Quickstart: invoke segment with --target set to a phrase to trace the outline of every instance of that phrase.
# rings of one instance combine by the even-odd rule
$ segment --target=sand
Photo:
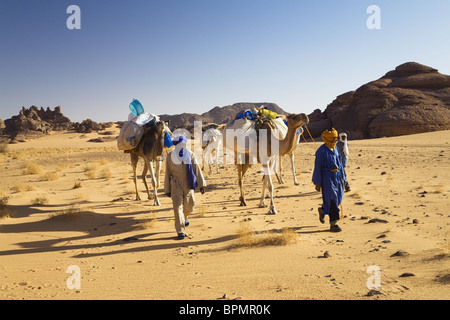
[[[301,185],[294,186],[288,158],[284,159],[284,184],[275,183],[277,215],[266,215],[268,208],[258,208],[262,184],[258,166],[253,166],[247,174],[245,184],[248,207],[240,207],[238,199],[237,172],[233,165],[223,165],[219,174],[205,172],[208,186],[204,195],[196,193],[197,206],[187,229],[188,238],[182,241],[176,239],[171,201],[159,187],[161,206],[156,208],[147,198],[142,181],[137,182],[143,201],[136,201],[129,156],[118,150],[114,141],[99,143],[87,141],[100,136],[96,133],[82,135],[69,132],[53,132],[45,137],[9,145],[7,151],[0,153],[0,205],[2,216],[0,220],[0,299],[154,299],[175,300],[194,299],[289,300],[322,299],[382,300],[450,299],[450,254],[449,250],[450,196],[450,130],[406,136],[366,140],[350,141],[350,159],[347,171],[351,187],[344,197],[341,233],[330,233],[328,222],[320,224],[316,210],[322,201],[311,182],[316,144],[300,144],[295,152],[297,175]],[[369,274],[369,270],[379,270],[379,277]]]

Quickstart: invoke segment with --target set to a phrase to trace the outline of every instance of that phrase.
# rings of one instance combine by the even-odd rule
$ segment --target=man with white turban
[[[341,158],[346,178],[344,182],[345,191],[347,192],[351,190],[348,181],[347,175],[345,169],[348,165],[349,153],[349,148],[347,138],[347,134],[345,133],[340,133],[339,136],[339,140],[337,143],[337,147],[339,151]]]
[[[187,148],[187,139],[183,136],[178,136],[173,139],[173,143],[175,147],[168,155],[166,161],[166,165],[164,187],[164,191],[166,195],[172,198],[175,220],[175,228],[180,240],[185,238],[185,229],[189,224],[188,216],[194,210],[195,202],[194,192],[197,186],[202,194],[205,192],[204,188],[206,184],[199,165],[193,152]]]

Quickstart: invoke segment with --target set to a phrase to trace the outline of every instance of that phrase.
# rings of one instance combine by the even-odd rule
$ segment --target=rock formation
[[[23,106],[18,115],[4,121],[4,126],[3,133],[12,137],[16,137],[19,133],[35,135],[39,133],[41,134],[45,134],[53,130],[65,130],[69,129],[71,125],[71,121],[61,113],[61,107],[56,107],[53,112],[49,107],[45,111],[42,107],[39,109],[35,106],[33,106],[28,109]]]
[[[261,107],[262,104],[270,110],[280,114],[286,114],[286,112],[277,105],[273,103],[266,103],[236,103],[232,105],[221,107],[216,106],[211,110],[200,115],[191,113],[185,113],[178,115],[160,115],[161,120],[170,121],[170,126],[171,130],[178,128],[185,128],[189,130],[193,127],[195,121],[202,121],[203,124],[209,123],[224,124],[230,121],[239,112],[246,109],[252,109],[256,107]]]
[[[323,130],[332,126],[341,132],[345,131],[351,139],[384,137],[410,134],[450,129],[450,76],[439,73],[436,69],[413,62],[409,62],[399,66],[394,70],[387,73],[380,79],[367,83],[356,90],[345,93],[339,96],[320,114],[320,110],[315,110],[310,116],[310,123],[308,127],[314,136],[318,136]]]
[[[73,125],[73,129],[79,133],[90,133],[94,131],[99,131],[105,129],[103,128],[105,127],[90,119],[85,119],[87,120],[84,120],[80,123],[74,123]]]

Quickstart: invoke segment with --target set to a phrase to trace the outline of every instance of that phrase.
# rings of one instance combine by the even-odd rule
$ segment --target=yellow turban
[[[324,142],[328,147],[333,149],[336,145],[336,143],[335,139],[333,139],[338,137],[338,132],[333,128],[330,130],[325,130],[321,135],[322,139]]]

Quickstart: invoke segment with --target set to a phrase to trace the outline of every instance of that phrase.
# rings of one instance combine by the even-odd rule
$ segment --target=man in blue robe
[[[312,181],[315,185],[317,191],[322,191],[323,206],[319,210],[319,219],[321,223],[325,223],[324,215],[328,215],[330,220],[330,231],[335,232],[339,232],[343,230],[336,224],[339,219],[340,212],[339,207],[343,199],[344,189],[345,174],[339,152],[336,146],[338,139],[338,132],[333,128],[330,130],[325,130],[321,136],[324,142],[324,144],[317,149],[315,156],[315,164]]]

